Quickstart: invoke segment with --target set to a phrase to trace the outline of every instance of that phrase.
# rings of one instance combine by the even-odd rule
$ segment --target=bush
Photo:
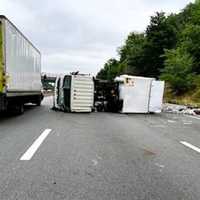
[[[179,48],[171,50],[166,50],[164,57],[166,58],[165,61],[165,67],[163,71],[162,72],[161,78],[169,83],[173,93],[177,95],[184,94],[182,93],[186,92],[193,87],[194,83],[194,75],[192,72],[193,59],[183,48],[179,47]]]

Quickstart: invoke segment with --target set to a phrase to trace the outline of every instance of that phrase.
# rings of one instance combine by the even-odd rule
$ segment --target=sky
[[[150,20],[150,16],[154,15],[158,11],[163,11],[168,13],[181,11],[189,2],[195,2],[191,0],[103,0],[59,0],[55,1],[49,0],[0,0],[0,15],[6,15],[42,53],[42,71],[52,73],[68,73],[74,71],[79,71],[82,73],[89,73],[95,75],[103,66],[106,61],[113,57],[117,57],[117,48],[123,45],[128,34],[133,31],[140,32],[144,31]]]

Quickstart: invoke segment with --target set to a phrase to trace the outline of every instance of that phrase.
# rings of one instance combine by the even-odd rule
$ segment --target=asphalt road
[[[24,115],[20,116],[5,116],[0,118],[0,200],[119,200],[200,200],[200,150],[196,147],[200,147],[200,119],[186,116],[171,114],[143,115],[131,115],[104,113],[78,114],[65,113],[52,111],[50,98],[46,98],[41,107],[28,106]],[[21,159],[26,152],[30,157],[26,160]],[[187,146],[188,143],[195,146]],[[183,141],[187,143],[181,143]]]

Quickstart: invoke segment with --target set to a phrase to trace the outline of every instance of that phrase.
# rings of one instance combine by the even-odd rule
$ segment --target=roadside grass
[[[188,106],[192,107],[196,107],[200,108],[200,88],[198,89],[196,89],[192,91],[190,91],[182,95],[178,96],[174,95],[171,91],[169,87],[166,87],[165,89],[164,98],[164,102],[166,103],[170,103],[175,104]]]

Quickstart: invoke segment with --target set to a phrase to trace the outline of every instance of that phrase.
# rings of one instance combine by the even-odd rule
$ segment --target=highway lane
[[[0,118],[0,199],[21,199],[19,200],[28,199],[90,199],[121,200],[146,199],[150,200],[165,199],[173,200],[182,199],[200,199],[200,173],[199,169],[200,165],[200,154],[180,143],[182,141],[186,141],[200,148],[200,120],[186,116],[170,114],[146,115],[129,115],[105,113],[79,114],[72,114],[52,111],[50,108],[52,101],[47,97],[41,107],[29,107],[24,115],[16,117],[4,117]],[[24,154],[46,129],[51,129],[51,131],[44,139],[38,147],[30,160],[19,160]]]

